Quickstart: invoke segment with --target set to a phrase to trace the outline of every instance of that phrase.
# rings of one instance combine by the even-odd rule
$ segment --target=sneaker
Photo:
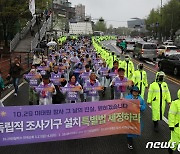
[[[17,93],[14,93],[14,96],[17,96]]]
[[[129,144],[128,145],[128,149],[133,150],[133,146]]]

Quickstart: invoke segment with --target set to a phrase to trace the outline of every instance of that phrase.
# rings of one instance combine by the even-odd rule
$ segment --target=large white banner
[[[32,15],[32,17],[35,13],[35,0],[29,0],[29,9]]]

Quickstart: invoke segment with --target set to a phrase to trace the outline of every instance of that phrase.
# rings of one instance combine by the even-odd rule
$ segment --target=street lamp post
[[[173,17],[173,13],[172,11],[171,24],[171,31],[170,32],[171,36],[171,40],[173,40],[173,21],[174,15]]]
[[[162,33],[162,23],[163,19],[162,14],[163,0],[161,0],[161,12],[160,10],[161,17],[161,21],[160,30],[161,28],[160,33],[160,40],[163,41],[163,40],[162,36],[163,38]]]

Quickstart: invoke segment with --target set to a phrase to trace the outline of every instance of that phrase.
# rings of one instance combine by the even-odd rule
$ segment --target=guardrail
[[[31,51],[35,48],[36,48],[38,44],[42,39],[45,35],[47,30],[48,31],[49,31],[51,27],[52,22],[51,24],[52,20],[52,16],[51,14],[47,21],[44,22],[42,27],[41,28],[39,32],[37,32],[34,38],[31,42]],[[39,36],[40,33],[40,38]]]
[[[20,39],[22,39],[26,36],[29,31],[31,26],[33,27],[35,25],[36,21],[36,17],[34,16],[32,20],[27,22],[26,26],[25,26],[21,32],[21,36]]]
[[[16,47],[20,40],[24,38],[27,34],[30,29],[31,24],[33,26],[34,26],[36,22],[36,16],[34,16],[32,20],[28,22],[27,23],[26,25],[20,33],[18,32],[15,36],[10,43],[10,52],[12,52]]]
[[[10,43],[10,51],[11,53],[13,49],[14,50],[16,46],[19,42],[20,38],[20,33],[18,32]]]

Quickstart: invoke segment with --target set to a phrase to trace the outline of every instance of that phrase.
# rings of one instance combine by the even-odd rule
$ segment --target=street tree
[[[95,23],[94,28],[95,31],[99,31],[106,32],[107,28],[107,27],[106,23],[102,17]]]
[[[12,40],[16,33],[21,31],[21,29],[25,26],[28,21],[32,19],[32,16],[29,10],[29,0],[0,0],[0,41],[3,41],[5,45],[5,47],[8,47],[9,45],[9,41]],[[38,9],[43,11],[47,6],[47,2],[49,1],[49,5],[50,3],[51,5],[50,0],[36,0],[36,10]]]

